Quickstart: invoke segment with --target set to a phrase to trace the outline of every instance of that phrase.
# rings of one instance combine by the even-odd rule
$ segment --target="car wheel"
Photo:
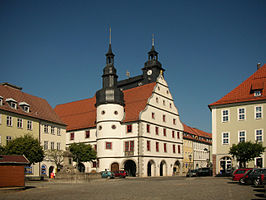
[[[260,180],[258,178],[254,180],[254,184],[256,187],[260,185]]]
[[[245,184],[245,182],[243,178],[242,178],[239,180],[240,184]]]

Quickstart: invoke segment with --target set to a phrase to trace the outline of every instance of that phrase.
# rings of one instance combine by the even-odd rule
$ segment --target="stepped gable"
[[[263,65],[263,66],[259,68],[256,72],[247,79],[234,89],[219,100],[209,105],[209,107],[220,105],[236,103],[254,101],[262,100],[266,100],[266,64]],[[254,91],[257,91],[255,90],[260,90],[261,92],[261,96],[254,96]]]
[[[48,121],[63,125],[65,125],[53,109],[45,99],[28,94],[21,91],[23,89],[16,86],[12,85],[8,83],[4,83],[0,84],[0,95],[3,99],[3,105],[0,105],[0,110],[2,110],[30,117]],[[6,101],[6,99],[8,99],[10,98],[14,99],[17,103],[17,109],[12,109]],[[29,112],[25,112],[18,103],[24,102],[29,105]]]
[[[77,101],[59,105],[56,106],[54,110],[67,125],[67,131],[71,131],[89,128],[92,128],[96,126],[96,109],[95,105],[96,101],[95,95],[93,98]],[[125,105],[125,117],[123,122],[129,122],[138,120],[140,112],[146,107],[149,97],[151,96],[156,83],[152,83],[126,90],[123,91],[124,95]]]

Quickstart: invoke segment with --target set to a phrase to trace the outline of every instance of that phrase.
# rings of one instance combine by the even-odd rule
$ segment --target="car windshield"
[[[243,174],[248,170],[243,170],[245,169],[236,171],[235,175],[236,174]]]

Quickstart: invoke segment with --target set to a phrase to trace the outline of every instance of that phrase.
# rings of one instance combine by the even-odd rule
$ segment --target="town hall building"
[[[151,49],[148,53],[148,59],[145,63],[141,75],[119,81],[114,63],[114,56],[110,42],[108,51],[106,55],[106,64],[103,70],[102,81],[102,88],[96,92],[94,97],[73,102],[57,105],[55,111],[67,126],[66,141],[67,146],[73,143],[81,143],[90,144],[97,152],[97,160],[94,162],[83,163],[83,168],[85,172],[90,172],[94,171],[99,172],[106,170],[115,171],[119,169],[123,169],[127,171],[129,175],[142,177],[149,176],[169,176],[174,174],[178,175],[182,173],[183,147],[183,126],[180,120],[179,113],[165,79],[163,66],[158,60],[158,54],[155,50],[154,41]]]

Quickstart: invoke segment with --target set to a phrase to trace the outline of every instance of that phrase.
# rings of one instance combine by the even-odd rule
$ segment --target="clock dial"
[[[152,74],[152,70],[148,70],[147,73],[147,75],[151,75]]]

